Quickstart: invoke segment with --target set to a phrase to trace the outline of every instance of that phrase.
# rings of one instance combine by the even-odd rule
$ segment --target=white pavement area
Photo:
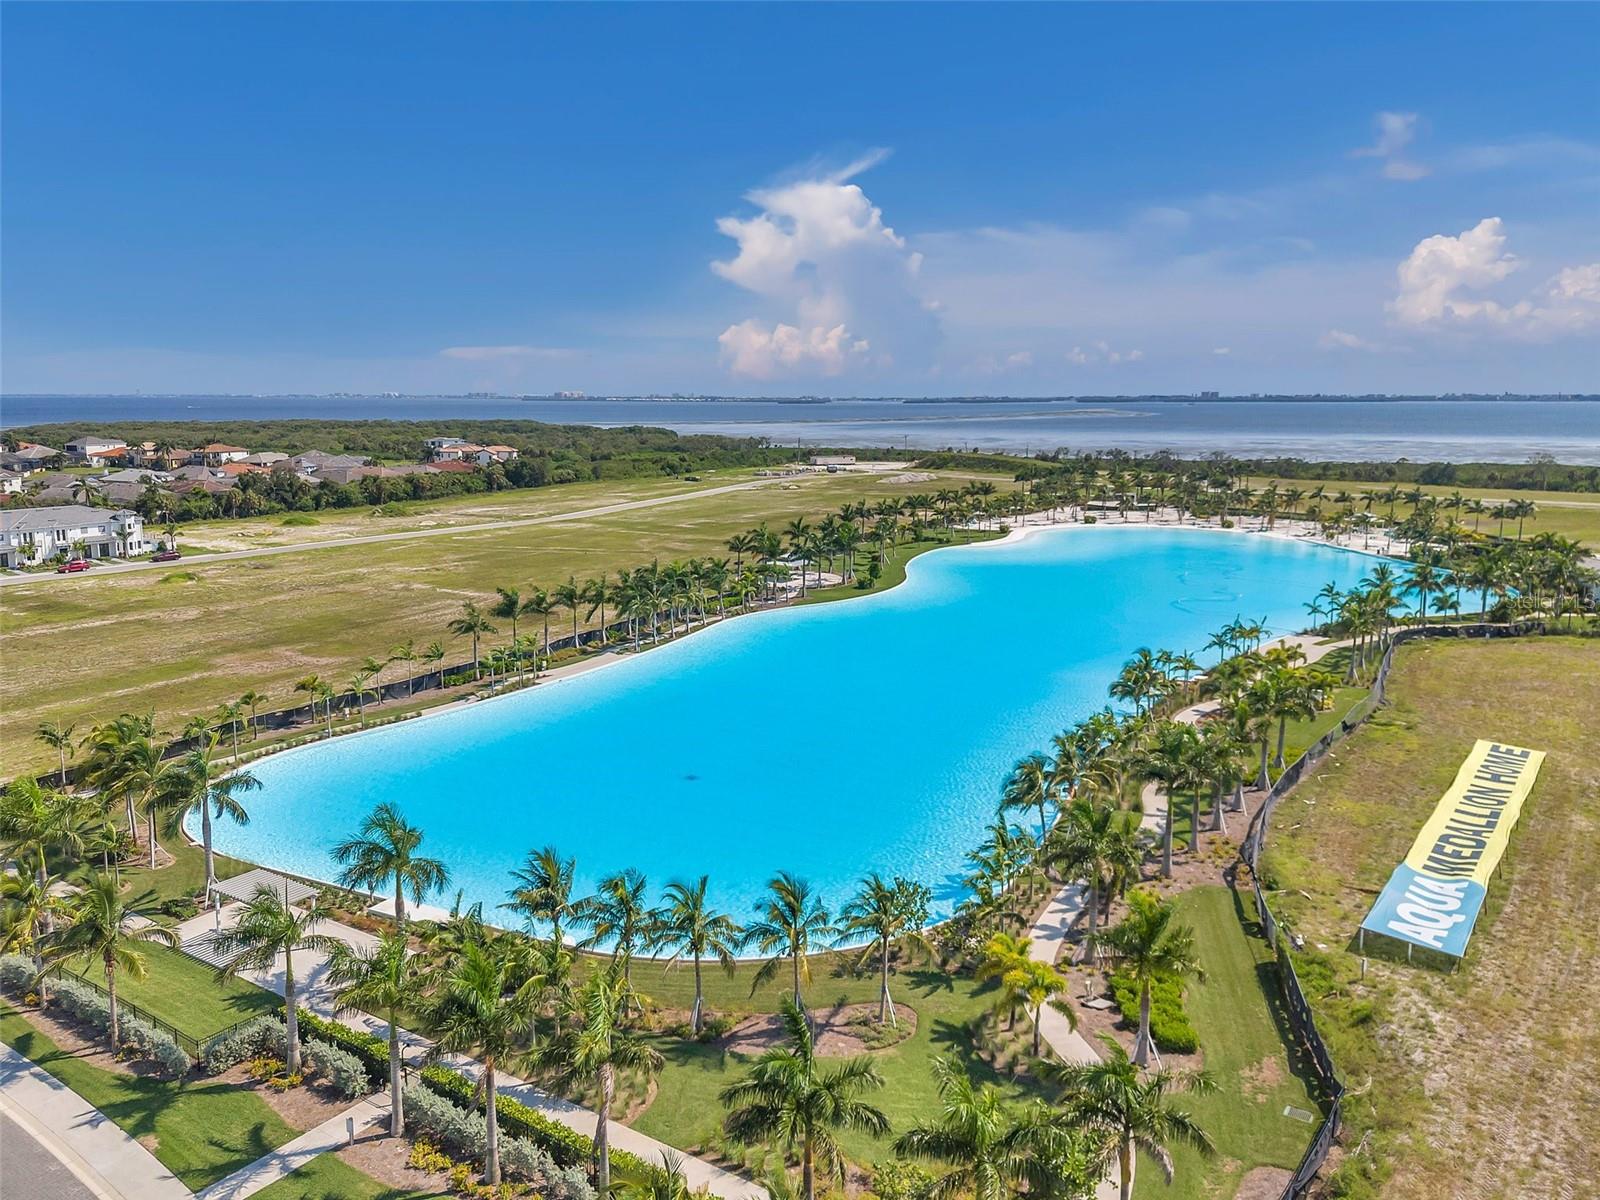
[[[765,1200],[765,1189],[748,1179],[647,1136],[617,1121],[609,1122],[610,1145],[658,1164],[668,1151],[681,1159],[681,1169],[691,1191],[704,1189],[723,1200]],[[363,1012],[336,1013],[332,988],[328,981],[328,960],[325,954],[303,951],[294,955],[297,998],[314,1013],[387,1038],[387,1023]],[[598,1113],[552,1095],[519,1078],[500,1072],[497,1076],[497,1090],[588,1137],[594,1136]],[[241,1200],[300,1163],[285,1166],[284,1156],[295,1143],[291,1143],[230,1178],[241,1179],[260,1168],[263,1175],[279,1167],[278,1173],[246,1191],[218,1191],[229,1179],[204,1192],[205,1200]],[[233,925],[243,905],[225,905],[218,914],[201,914],[179,926],[180,937],[187,939]],[[371,947],[377,940],[371,935],[337,922],[322,922],[316,932],[333,936],[361,949]],[[241,977],[282,995],[285,973],[281,954],[267,971],[241,972]],[[403,1056],[408,1066],[417,1067],[432,1047],[427,1038],[402,1030]],[[481,1069],[476,1061],[461,1055],[442,1055],[438,1061],[475,1079]],[[343,1115],[338,1120],[339,1145],[343,1143]],[[386,1096],[381,1110],[387,1118]],[[307,1133],[299,1141],[313,1137]]]
[[[140,1200],[190,1200],[191,1191],[145,1148],[75,1092],[11,1048],[0,1043],[0,1109],[49,1151],[96,1196]]]

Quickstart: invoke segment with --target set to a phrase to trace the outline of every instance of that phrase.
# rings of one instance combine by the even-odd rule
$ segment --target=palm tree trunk
[[[1097,959],[1098,953],[1095,939],[1096,935],[1099,901],[1099,872],[1097,867],[1090,872],[1089,887],[1089,901],[1085,948],[1085,962],[1092,966]]]
[[[397,875],[395,885],[395,924],[397,931],[404,931],[406,919],[404,893],[401,881]]]
[[[805,1200],[815,1200],[814,1150],[811,1138],[807,1137],[804,1142],[802,1161],[802,1189]]]
[[[217,882],[215,874],[212,841],[211,809],[209,798],[204,798],[201,805],[204,870],[204,882],[207,904],[211,904],[212,890]]]
[[[285,1013],[287,1034],[286,1047],[286,1070],[290,1076],[299,1072],[299,1035],[296,996],[292,957],[292,950],[285,950]]]
[[[703,1010],[703,992],[701,958],[697,951],[694,956],[695,999],[691,1019],[691,1027],[693,1035],[698,1036],[701,1030]]]
[[[156,825],[154,809],[153,805],[147,808],[147,834],[149,865],[152,870],[157,866],[156,856],[158,843],[156,833]]]
[[[107,950],[104,957],[104,963],[107,982],[110,1045],[114,1054],[120,1045],[119,1008],[116,987],[115,964],[114,952]]]
[[[801,987],[800,955],[796,950],[791,956],[792,961],[794,996],[796,1008],[804,1014],[805,1010],[802,998]]]
[[[1131,1145],[1125,1137],[1119,1144],[1118,1149],[1119,1179],[1119,1200],[1131,1200],[1133,1184],[1132,1155]]]
[[[1197,786],[1192,793],[1190,853],[1198,855],[1201,847],[1201,826],[1200,822],[1201,794],[1200,790]]]
[[[615,1085],[614,1070],[611,1064],[606,1063],[601,1066],[599,1074],[601,1093],[594,1139],[594,1152],[596,1168],[596,1195],[603,1197],[609,1195],[610,1185],[609,1133],[608,1125]]]
[[[890,947],[889,939],[885,938],[882,945],[881,968],[880,1009],[878,1019],[880,1025],[886,1023],[897,1024],[889,987]]]
[[[1267,738],[1264,734],[1260,741],[1259,769],[1256,781],[1254,786],[1259,790],[1267,790],[1270,786],[1270,778],[1268,770],[1268,760],[1269,748]]]
[[[1032,1015],[1033,1033],[1032,1053],[1035,1058],[1041,1057],[1041,1040],[1042,1032],[1041,1028],[1043,1003],[1041,1000]]]
[[[1173,873],[1173,853],[1174,831],[1173,825],[1174,817],[1173,809],[1174,795],[1169,792],[1166,796],[1167,807],[1166,818],[1163,827],[1163,858],[1162,873],[1164,877],[1170,878]]]
[[[500,1183],[500,1163],[497,1094],[495,1079],[495,1068],[492,1060],[486,1060],[484,1067],[485,1101],[486,1107],[486,1146],[484,1182],[492,1188]]]
[[[1139,1030],[1135,1046],[1134,1063],[1141,1068],[1147,1066],[1151,1047],[1151,1034],[1150,1027],[1152,996],[1151,984],[1147,980],[1142,986],[1141,993]]]
[[[1280,715],[1277,744],[1274,765],[1280,772],[1285,768],[1285,753],[1287,714]]]
[[[389,1066],[391,1109],[389,1132],[391,1137],[403,1137],[405,1130],[403,1091],[403,1062],[396,1013],[392,1010],[389,1014]]]

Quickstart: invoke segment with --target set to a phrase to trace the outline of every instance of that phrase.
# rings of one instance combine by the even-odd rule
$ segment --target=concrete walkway
[[[388,1122],[389,1106],[387,1094],[380,1094],[363,1100],[199,1193],[198,1200],[244,1200],[324,1153],[337,1150],[351,1142],[353,1134],[357,1138],[370,1131],[375,1124],[384,1125]]]
[[[192,1193],[143,1146],[66,1085],[10,1047],[0,1043],[0,1103],[7,1115],[55,1155],[96,1195],[131,1200],[190,1200]]]
[[[681,1170],[692,1192],[705,1190],[722,1200],[765,1200],[765,1190],[752,1181],[643,1134],[614,1120],[608,1124],[611,1145],[658,1164],[666,1151],[681,1157]],[[333,991],[327,980],[328,960],[325,954],[303,951],[294,954],[298,1001],[313,1012],[387,1039],[388,1029],[386,1022],[363,1012],[336,1013]],[[594,1111],[552,1095],[515,1076],[499,1072],[496,1089],[587,1137],[593,1137],[599,1115]],[[282,1166],[277,1178],[300,1164],[285,1157],[296,1146],[320,1131],[313,1131],[204,1193],[208,1200],[241,1200],[272,1181],[270,1177],[246,1191],[218,1191],[223,1185],[258,1169],[266,1173],[274,1160]],[[358,948],[370,948],[377,940],[371,935],[337,922],[322,922],[316,932],[338,938]],[[281,954],[267,970],[241,973],[241,977],[278,994],[283,994],[284,966]],[[403,1057],[409,1067],[418,1068],[433,1046],[427,1038],[402,1029]],[[446,1054],[437,1061],[476,1080],[482,1067],[470,1057]],[[186,938],[212,930],[218,918],[207,912],[180,925],[180,936]],[[232,926],[243,905],[228,905],[220,912],[220,927]],[[344,1143],[344,1115],[340,1115],[334,1148]],[[387,1097],[383,1096],[381,1112],[387,1118]]]

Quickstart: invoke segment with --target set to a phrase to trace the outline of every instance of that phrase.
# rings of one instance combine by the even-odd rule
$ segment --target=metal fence
[[[167,1021],[119,995],[117,1001],[118,1014],[132,1016],[167,1034],[192,1058],[198,1061],[203,1058],[205,1050],[212,1044],[266,1014],[256,1013],[199,1039],[179,1029]],[[67,967],[58,965],[45,973],[49,977],[67,979],[96,991],[109,1000],[108,990],[87,974],[80,974]]]
[[[1368,696],[1343,717],[1339,723],[1286,768],[1273,785],[1251,823],[1240,849],[1240,857],[1250,869],[1252,891],[1262,934],[1275,951],[1279,983],[1289,1024],[1315,1066],[1316,1074],[1330,1100],[1329,1111],[1279,1200],[1299,1200],[1307,1194],[1342,1127],[1342,1103],[1345,1090],[1303,991],[1278,923],[1260,886],[1257,867],[1273,812],[1277,805],[1327,753],[1329,749],[1364,722],[1383,702],[1396,647],[1408,641],[1426,637],[1516,637],[1541,627],[1527,624],[1501,625],[1500,624],[1442,625],[1398,630],[1390,637]]]

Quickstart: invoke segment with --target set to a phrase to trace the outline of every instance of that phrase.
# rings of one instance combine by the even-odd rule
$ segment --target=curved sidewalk
[[[192,1200],[192,1192],[145,1148],[82,1097],[9,1046],[0,1043],[0,1105],[16,1123],[54,1154],[95,1196],[135,1200]],[[9,1185],[3,1190],[13,1195]]]

